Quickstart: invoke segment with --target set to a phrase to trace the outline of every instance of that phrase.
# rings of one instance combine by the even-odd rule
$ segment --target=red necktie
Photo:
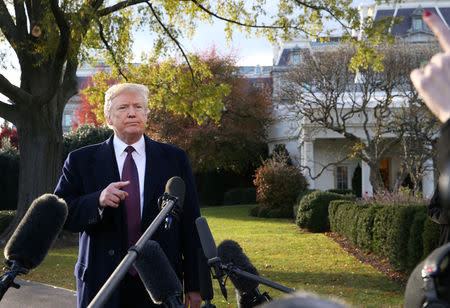
[[[136,244],[142,233],[141,230],[140,199],[139,180],[137,168],[131,153],[136,150],[131,146],[128,146],[125,150],[127,154],[122,171],[122,181],[130,181],[130,184],[122,188],[129,194],[124,201],[127,219],[128,243],[128,248]],[[129,272],[134,275],[137,274],[133,267]]]

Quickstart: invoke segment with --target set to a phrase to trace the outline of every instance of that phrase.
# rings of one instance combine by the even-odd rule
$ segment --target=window
[[[65,117],[64,118],[63,125],[66,126],[71,126],[72,124],[72,122],[71,115],[67,114],[63,116]]]
[[[336,169],[336,189],[348,189],[348,170],[347,166],[337,166]]]
[[[418,31],[422,30],[423,28],[423,23],[421,19],[413,19],[413,30]]]
[[[299,64],[300,62],[300,54],[298,53],[293,53],[292,56],[292,64],[295,65]]]

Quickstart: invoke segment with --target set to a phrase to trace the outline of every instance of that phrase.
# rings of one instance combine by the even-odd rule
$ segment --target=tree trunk
[[[61,173],[62,131],[62,110],[59,110],[56,95],[53,99],[47,103],[40,106],[36,104],[29,106],[20,112],[20,119],[18,123],[14,123],[18,130],[20,158],[17,214],[12,222],[0,236],[0,244],[4,245],[8,240],[21,220],[34,199],[45,193],[53,193],[54,188]]]
[[[370,170],[370,175],[369,179],[371,184],[373,188],[373,193],[381,192],[386,190],[379,168],[379,164],[369,164]]]

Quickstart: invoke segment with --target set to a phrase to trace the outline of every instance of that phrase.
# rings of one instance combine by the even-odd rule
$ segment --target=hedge
[[[13,219],[16,213],[16,211],[14,210],[2,210],[4,211],[0,211],[0,233],[4,233],[2,232],[6,229]]]
[[[315,191],[302,198],[297,212],[296,221],[297,225],[301,228],[305,228],[313,232],[325,232],[330,230],[330,225],[328,213],[328,208],[330,201],[344,199],[353,201],[354,197],[350,195],[343,195],[335,193],[319,191]]]
[[[18,151],[14,148],[10,147],[0,149],[0,169],[3,175],[0,179],[0,210],[13,210],[17,208],[18,192],[19,166],[19,158]]]
[[[224,193],[224,199],[223,201],[224,205],[245,204],[255,204],[256,202],[256,188],[254,187],[250,187],[246,188],[234,188],[229,190]]]
[[[437,241],[439,237],[439,228],[427,218],[426,206],[416,205],[401,205],[361,204],[349,201],[340,200],[331,202],[329,207],[330,229],[349,239],[352,244],[366,251],[372,252],[387,258],[395,270],[403,272],[409,272],[430,252],[437,247]]]

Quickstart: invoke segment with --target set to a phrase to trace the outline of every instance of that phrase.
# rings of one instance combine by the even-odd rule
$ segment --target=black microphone
[[[202,308],[213,308],[217,307],[210,302],[214,296],[214,292],[212,287],[212,283],[210,270],[203,252],[202,249],[198,249],[198,255],[197,253],[198,258],[199,278],[200,293],[201,297],[205,302],[205,305],[202,306]]]
[[[11,286],[17,288],[20,286],[14,283],[14,278],[19,274],[26,274],[29,270],[34,268],[41,264],[63,226],[67,217],[68,209],[64,200],[52,194],[45,194],[34,200],[11,237],[5,246],[4,255],[6,259],[6,263],[10,269],[9,272],[0,277],[0,299],[2,298],[7,289]]]
[[[431,252],[422,262],[417,265],[409,277],[405,291],[404,303],[404,307],[450,307],[450,243],[447,243]]]
[[[169,308],[180,308],[184,307],[182,300],[182,285],[170,264],[168,259],[161,247],[156,241],[150,240],[145,243],[134,265],[152,300],[156,304],[164,304]]]
[[[221,259],[218,257],[216,245],[210,229],[205,218],[203,217],[198,217],[195,221],[201,244],[205,256],[208,260],[208,265],[214,268],[214,273],[212,277],[218,280],[221,291],[225,299],[227,299],[227,292],[222,278],[224,274],[220,267]]]
[[[129,268],[133,264],[140,254],[143,248],[160,226],[165,219],[174,216],[181,215],[182,208],[181,205],[184,201],[185,193],[185,185],[183,179],[177,176],[168,179],[165,189],[166,198],[161,198],[160,211],[137,242],[136,245],[129,248],[128,252],[114,271],[103,285],[97,294],[88,305],[89,308],[99,308],[104,306],[104,304],[118,286],[120,282],[127,272]],[[166,221],[166,227],[170,227],[170,219]]]
[[[15,260],[28,269],[32,269],[41,264],[63,226],[67,217],[68,209],[64,200],[52,194],[45,194],[34,200],[30,207],[7,243],[5,247],[4,255],[7,260]]]
[[[246,278],[231,272],[229,276],[236,289],[238,307],[243,308],[254,307],[270,300],[271,299],[266,292],[261,294],[258,288],[260,282]],[[218,255],[224,264],[231,264],[235,266],[239,269],[254,275],[259,276],[257,269],[255,267],[244,253],[240,245],[236,242],[232,240],[225,240],[217,247]]]
[[[172,222],[174,218],[178,221],[180,220],[183,209],[183,205],[185,196],[185,184],[182,178],[175,176],[170,178],[166,184],[164,193],[158,200],[159,209],[161,210],[171,202],[174,203],[173,208],[170,213],[165,219],[165,228],[166,230],[170,229]]]

